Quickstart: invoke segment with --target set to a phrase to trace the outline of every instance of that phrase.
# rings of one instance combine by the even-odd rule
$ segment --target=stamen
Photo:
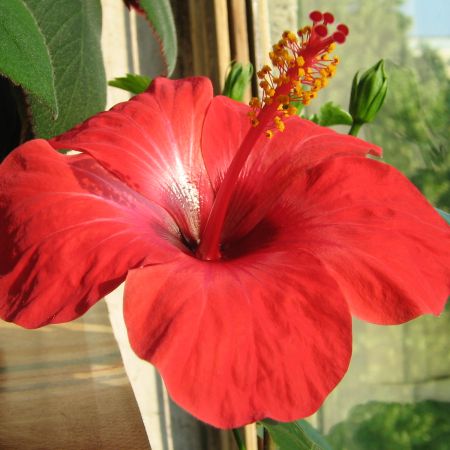
[[[284,132],[286,125],[285,118],[296,114],[297,109],[293,102],[300,102],[307,105],[327,83],[334,74],[339,60],[329,55],[335,49],[335,43],[344,43],[349,29],[341,23],[332,34],[328,34],[328,25],[334,21],[333,14],[314,11],[309,15],[314,24],[299,29],[297,33],[285,30],[280,41],[274,45],[269,55],[274,69],[267,65],[263,66],[257,75],[263,93],[261,101],[257,97],[251,98],[249,116],[252,126],[243,139],[228,169],[218,190],[196,252],[197,257],[206,261],[215,261],[222,258],[221,247],[221,238],[227,212],[241,172],[250,154],[262,135],[269,139],[279,132]]]
[[[265,64],[257,74],[262,94],[262,100],[252,99],[250,103],[253,112],[250,117],[253,127],[263,123],[271,133],[265,133],[270,138],[275,132],[284,130],[280,123],[285,117],[296,114],[296,108],[290,105],[291,102],[299,102],[306,105],[317,96],[317,92],[328,84],[329,79],[334,75],[339,59],[331,57],[330,53],[335,49],[336,43],[341,44],[345,41],[349,31],[347,25],[339,24],[334,32],[329,34],[327,25],[335,22],[332,14],[327,12],[313,11],[309,16],[313,22],[313,26],[306,26],[298,30],[298,32],[286,31],[282,34],[282,39],[273,46],[272,50],[269,55],[274,69]],[[265,107],[275,103],[276,109],[276,119],[269,121],[255,120]]]

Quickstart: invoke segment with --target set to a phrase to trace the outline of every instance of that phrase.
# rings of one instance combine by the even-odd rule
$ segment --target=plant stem
[[[246,447],[244,442],[242,438],[240,430],[238,428],[234,428],[233,430],[232,428],[233,435],[235,439],[237,446],[239,450],[246,450]]]
[[[276,450],[276,448],[275,444],[270,435],[267,429],[264,428],[263,441],[263,450]]]
[[[358,134],[363,124],[364,123],[357,122],[353,122],[353,123],[348,133],[348,134],[356,137]]]

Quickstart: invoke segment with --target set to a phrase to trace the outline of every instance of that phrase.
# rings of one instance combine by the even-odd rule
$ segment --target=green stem
[[[356,137],[358,134],[363,124],[364,123],[358,122],[353,122],[353,123],[348,133],[348,134]]]
[[[263,450],[276,450],[276,446],[267,429],[265,428],[264,427],[263,442]]]
[[[232,428],[233,435],[234,437],[239,450],[246,450],[246,447],[241,435],[240,431],[238,428],[234,428],[233,430]]]

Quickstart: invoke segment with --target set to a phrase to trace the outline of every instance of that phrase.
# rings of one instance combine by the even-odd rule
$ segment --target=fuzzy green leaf
[[[145,15],[151,26],[159,37],[162,55],[164,59],[167,70],[167,76],[170,76],[173,72],[176,64],[177,56],[177,38],[174,20],[169,0],[160,0],[156,1],[148,0],[139,0],[139,6],[144,11]]]
[[[31,94],[39,101],[46,105],[52,115],[56,117],[58,113],[58,105],[56,95],[53,70],[48,46],[46,40],[45,33],[35,16],[23,0],[5,0],[0,3],[0,73],[7,77],[16,85],[20,85],[26,93]]]
[[[59,110],[58,118],[56,120],[50,109],[43,104],[36,95],[30,95],[31,120],[35,134],[40,137],[47,138],[63,132],[92,115],[104,109],[106,100],[106,81],[100,45],[101,29],[101,6],[99,0],[60,0],[56,2],[52,0],[22,0],[33,16],[45,39],[52,66],[55,82],[55,89]]]

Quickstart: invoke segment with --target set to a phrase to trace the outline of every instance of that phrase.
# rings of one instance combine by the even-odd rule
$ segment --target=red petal
[[[276,133],[272,139],[266,138],[262,129],[262,137],[250,156],[247,166],[253,178],[254,170],[263,167],[270,168],[282,158],[290,168],[294,163],[296,168],[304,168],[316,164],[329,157],[340,155],[381,155],[381,149],[374,145],[351,136],[339,134],[329,128],[321,127],[309,121],[296,116],[286,121],[286,130],[282,133]],[[216,96],[212,101],[207,113],[202,138],[202,151],[207,169],[214,186],[218,186],[218,180],[221,180],[250,127],[250,121],[248,115],[249,107],[226,97]]]
[[[347,369],[351,353],[351,324],[348,309],[335,283],[315,257],[303,252],[278,250],[275,242],[271,249],[227,262],[204,262],[185,256],[172,263],[132,270],[127,277],[125,293],[125,319],[131,344],[139,356],[150,361],[157,366],[172,398],[196,417],[215,426],[226,428],[236,427],[267,417],[283,421],[289,421],[312,414],[343,376]]]
[[[72,130],[52,140],[51,144],[57,149],[67,148],[87,152],[109,171],[114,174],[133,189],[161,205],[169,211],[186,234],[195,241],[199,236],[199,229],[206,219],[210,206],[212,195],[210,184],[204,166],[200,149],[200,139],[205,114],[212,97],[212,88],[209,79],[197,77],[189,79],[172,81],[164,78],[155,79],[147,92],[133,97],[130,101],[116,105],[112,110],[95,116]]]
[[[345,157],[326,161],[310,170],[307,176],[291,187],[280,201],[280,207],[272,213],[277,217],[282,216],[291,230],[290,244],[310,251],[324,262],[340,286],[353,313],[367,321],[383,324],[392,324],[405,322],[425,313],[440,314],[450,293],[450,229],[445,222],[413,185],[399,172],[390,166],[370,159]]]
[[[0,166],[0,246],[3,252],[0,264],[0,317],[30,328],[52,323],[68,321],[78,317],[98,300],[118,286],[124,279],[128,269],[147,263],[167,261],[180,251],[169,240],[176,241],[176,228],[169,216],[159,207],[154,205],[109,174],[91,158],[86,156],[64,156],[54,151],[46,141],[36,140],[24,144],[12,153]]]
[[[223,241],[233,241],[249,232],[261,219],[292,183],[308,168],[320,163],[328,158],[346,155],[364,156],[368,154],[381,155],[381,149],[374,145],[353,137],[339,134],[328,128],[321,127],[310,121],[292,116],[287,122],[285,132],[276,134],[271,140],[263,136],[253,150],[243,171],[230,206],[223,234]],[[230,163],[249,128],[248,107],[225,97],[214,97],[206,117],[202,138],[202,150],[206,166],[213,185],[217,190]],[[216,132],[221,129],[227,129],[227,133]]]

